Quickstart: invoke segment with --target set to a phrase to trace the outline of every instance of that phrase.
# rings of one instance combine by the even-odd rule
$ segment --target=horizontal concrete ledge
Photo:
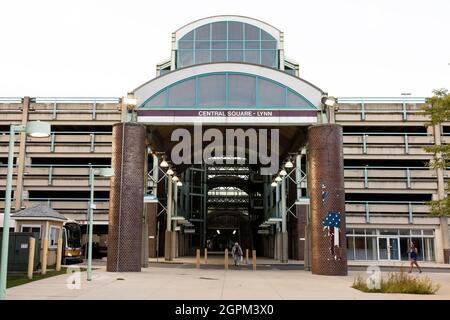
[[[359,266],[362,267],[370,266],[387,267],[402,267],[409,268],[411,262],[407,261],[372,261],[368,260],[366,261],[348,261],[348,266],[351,267]],[[419,264],[421,268],[449,269],[447,270],[450,271],[450,264],[445,264],[430,262],[424,262],[418,261]]]

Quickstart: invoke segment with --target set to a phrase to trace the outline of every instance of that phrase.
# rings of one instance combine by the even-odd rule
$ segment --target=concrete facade
[[[423,149],[428,146],[450,143],[450,122],[434,127],[426,127],[427,118],[420,112],[425,103],[423,98],[402,97],[398,98],[337,98],[337,104],[328,110],[324,121],[341,125],[343,129],[343,145],[345,204],[348,238],[347,247],[349,260],[385,260],[377,248],[385,241],[394,241],[400,251],[406,240],[415,239],[423,244],[424,260],[448,263],[450,252],[449,217],[431,217],[426,202],[432,199],[441,199],[446,196],[446,186],[449,170],[431,170],[425,166],[432,156]],[[14,194],[13,211],[43,202],[68,217],[86,224],[89,193],[89,170],[91,166],[106,167],[111,165],[113,124],[132,120],[132,115],[123,98],[57,98],[19,97],[15,98],[0,98],[0,199],[4,197],[9,124],[23,124],[34,119],[52,123],[52,136],[44,139],[27,138],[24,133],[16,136],[15,153],[16,163],[13,181]],[[95,188],[94,233],[105,233],[111,213],[109,179],[96,177]],[[298,66],[284,58],[283,42],[279,42],[278,49],[279,70],[268,70],[249,64],[238,65],[221,63],[228,68],[241,68],[249,71],[256,70],[285,79],[284,83],[295,83],[299,79]],[[307,205],[297,206],[297,229],[288,231],[297,237],[297,242],[291,239],[291,246],[297,254],[291,254],[301,260],[305,259],[305,229],[308,214]],[[179,241],[178,254],[189,253],[189,236],[169,234],[165,242],[168,247]],[[175,71],[176,39],[174,34],[172,58],[157,67],[157,76]],[[148,226],[148,237],[156,233],[154,216],[160,213],[160,207],[147,206]],[[272,238],[262,240],[267,243],[263,254],[269,257],[274,256],[277,247]],[[150,258],[156,254],[156,238],[149,238]],[[225,68],[218,63],[211,66],[197,66],[192,69],[215,68],[219,71]],[[170,75],[180,80],[183,76],[174,72]],[[397,255],[399,259],[402,252],[392,252],[393,258]],[[164,239],[164,229],[160,229],[160,236]],[[369,250],[378,254],[369,257]],[[0,213],[5,203],[0,201]],[[280,75],[280,70],[290,75]],[[183,72],[189,73],[186,67]]]
[[[381,160],[401,163],[400,166],[355,166],[345,165],[345,194],[382,194],[378,201],[354,201],[346,199],[347,228],[379,228],[424,229],[433,230],[435,253],[434,261],[442,263],[449,258],[443,254],[449,250],[448,218],[428,217],[429,208],[424,201],[383,201],[383,197],[408,193],[414,198],[414,194],[427,195],[432,199],[438,199],[445,194],[445,184],[449,170],[430,170],[423,164],[432,157],[422,148],[438,143],[448,143],[450,139],[446,123],[441,130],[425,129],[426,118],[420,115],[420,109],[423,103],[405,103],[408,111],[405,120],[403,114],[404,103],[364,103],[365,117],[362,116],[362,102],[338,103],[334,116],[335,122],[344,127],[343,143],[344,161],[363,161]],[[111,124],[121,121],[124,107],[119,101],[112,103],[96,103],[92,101],[52,102],[35,102],[40,99],[24,97],[11,101],[0,101],[0,124],[2,133],[0,137],[0,174],[5,178],[8,134],[7,130],[10,123],[21,124],[25,119],[49,121],[55,130],[50,138],[37,140],[32,138],[21,139],[18,134],[15,145],[17,164],[13,180],[14,194],[14,211],[40,203],[49,204],[70,219],[86,222],[89,186],[88,178],[89,164],[99,160],[108,167],[111,157]],[[102,191],[104,195],[96,196],[95,224],[108,225],[109,179],[96,178],[95,187],[96,192]],[[405,131],[412,127],[423,128],[424,134]],[[409,167],[407,162],[422,162],[422,167],[413,166]],[[373,134],[366,132],[374,128],[380,131]],[[4,179],[0,179],[0,187],[4,189]],[[393,131],[401,127],[406,133]],[[347,132],[348,127],[357,132]],[[5,203],[0,202],[0,211]],[[53,196],[62,192],[63,196]],[[25,108],[31,111],[22,113]]]

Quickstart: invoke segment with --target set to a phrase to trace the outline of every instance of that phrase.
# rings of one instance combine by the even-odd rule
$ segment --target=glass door
[[[397,261],[400,259],[399,248],[399,237],[379,237],[378,240],[378,259],[381,260],[388,260]]]
[[[396,260],[396,261],[400,260],[399,237],[395,237],[393,238],[389,238],[389,260]]]

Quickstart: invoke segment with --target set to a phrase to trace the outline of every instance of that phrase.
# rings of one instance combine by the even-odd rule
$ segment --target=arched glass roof
[[[147,108],[151,109],[160,108],[176,109],[181,108],[192,109],[198,108],[205,109],[209,108],[220,109],[250,108],[263,109],[317,109],[314,105],[300,94],[286,86],[267,78],[246,73],[232,72],[218,72],[198,75],[181,80],[161,90],[152,96],[143,103],[140,108]]]
[[[259,64],[270,67],[278,68],[278,44],[276,39],[267,32],[262,29],[251,24],[237,21],[218,21],[200,26],[191,31],[178,40],[177,63],[177,68],[185,67],[190,65],[214,62],[243,62],[255,64]]]

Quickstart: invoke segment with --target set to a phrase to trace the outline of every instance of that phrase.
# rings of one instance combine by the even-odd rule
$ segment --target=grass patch
[[[46,274],[45,275],[39,274],[34,274],[32,280],[29,280],[26,273],[10,274],[7,277],[7,282],[6,287],[9,288],[17,286],[44,279],[59,275],[66,274],[67,272],[67,268],[62,266],[60,271],[52,270],[48,270]],[[84,271],[87,269],[85,268],[80,268],[80,271]]]
[[[398,273],[393,272],[388,274],[387,278],[381,277],[380,285],[379,288],[368,288],[365,278],[364,280],[360,274],[355,279],[352,288],[365,292],[376,293],[391,293],[414,294],[435,294],[439,290],[440,286],[439,284],[435,284],[427,277],[418,277],[402,271]]]

